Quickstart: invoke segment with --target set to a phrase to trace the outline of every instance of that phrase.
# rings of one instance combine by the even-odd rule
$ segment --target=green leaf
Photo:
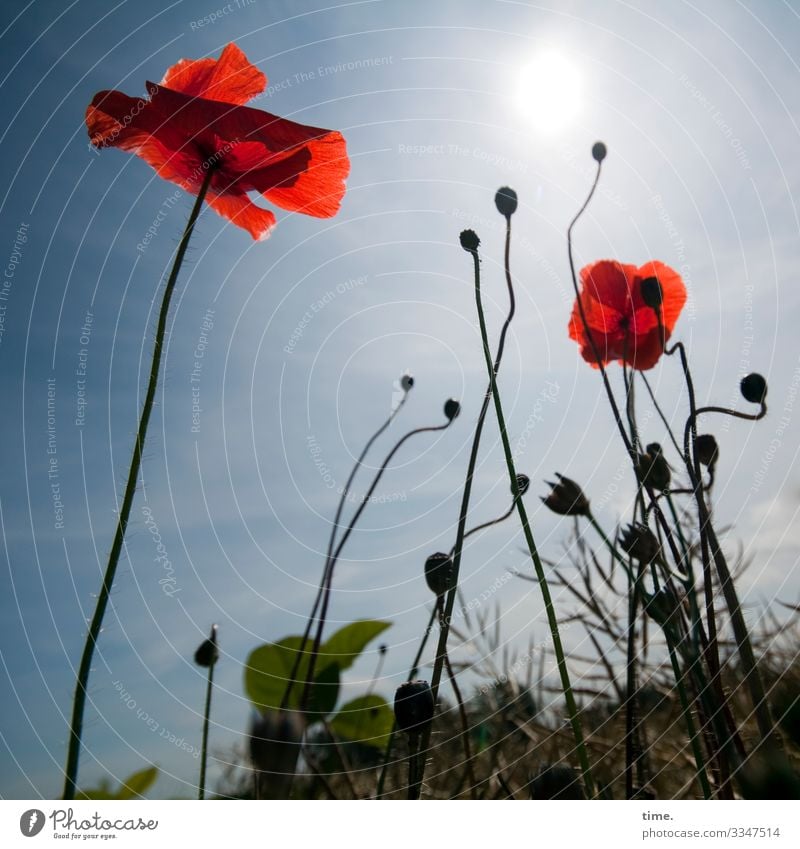
[[[343,627],[329,638],[321,648],[320,656],[337,663],[341,671],[348,669],[355,661],[369,642],[390,627],[391,623],[377,620],[358,620]]]
[[[373,694],[357,698],[344,705],[329,724],[336,734],[347,740],[383,749],[387,745],[394,721],[394,714],[387,702],[379,696]]]
[[[262,645],[249,654],[245,669],[245,691],[256,707],[263,710],[279,710],[302,640],[300,636],[286,637],[278,643]],[[302,691],[302,683],[307,677],[311,645],[310,641],[298,668],[296,681],[287,707],[298,709]]]
[[[315,675],[315,679],[310,691],[307,709],[312,719],[322,719],[328,716],[335,708],[339,693],[340,681],[339,667],[334,663],[325,667],[319,674]],[[302,690],[302,686],[297,688]]]
[[[314,683],[309,701],[309,711],[320,718],[332,712],[338,699],[340,671],[349,668],[368,643],[389,627],[390,623],[371,620],[361,620],[347,625],[335,633],[321,647],[315,670]],[[259,710],[276,710],[280,708],[302,641],[302,636],[289,636],[276,643],[265,644],[255,649],[248,658],[244,676],[245,692]],[[286,707],[299,710],[304,682],[307,678],[312,644],[309,639],[298,667],[296,681]]]
[[[112,791],[110,782],[106,779],[101,780],[98,787],[85,790],[79,790],[76,795],[77,799],[92,800],[129,800],[141,796],[150,788],[157,778],[158,772],[157,767],[153,766],[134,773],[124,780],[117,791]]]
[[[138,796],[142,796],[156,780],[158,774],[158,770],[154,765],[152,767],[142,770],[133,774],[123,781],[120,789],[117,794],[116,798],[121,800],[134,798]]]

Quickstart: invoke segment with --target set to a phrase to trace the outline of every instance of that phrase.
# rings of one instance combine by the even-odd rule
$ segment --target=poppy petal
[[[269,210],[263,209],[255,204],[243,193],[227,192],[223,194],[208,194],[207,199],[208,204],[214,211],[234,224],[247,230],[255,240],[264,240],[269,236],[276,223],[275,215]]]
[[[637,270],[637,275],[643,279],[647,277],[656,277],[659,281],[662,292],[662,320],[668,331],[672,331],[687,300],[687,293],[685,285],[680,275],[670,267],[659,261],[651,261]]]
[[[225,144],[217,150],[220,174],[230,184],[236,184],[242,191],[257,190],[269,200],[285,209],[319,217],[331,217],[338,211],[345,189],[345,181],[350,169],[345,140],[339,132],[304,125],[278,117],[264,111],[195,98],[158,86],[150,85],[151,99],[163,114],[172,115],[187,134],[206,139],[212,135]]]
[[[588,266],[581,270],[581,276],[582,288],[588,296],[602,304],[612,308],[620,314],[624,315],[630,311],[631,297],[634,287],[636,271],[636,266],[623,264],[613,260],[601,260]]]
[[[138,155],[154,168],[160,176],[190,190],[202,181],[201,175],[192,181],[192,175],[196,173],[202,157],[194,144],[190,143],[177,125],[158,113],[150,101],[140,98],[133,98],[117,91],[102,91],[95,95],[86,112],[86,123],[92,144],[96,147],[115,147]]]
[[[251,64],[241,49],[233,43],[229,43],[224,49],[218,59],[208,58],[196,60],[183,59],[168,69],[160,85],[189,96],[242,105],[263,92],[267,83],[267,77],[255,66]]]

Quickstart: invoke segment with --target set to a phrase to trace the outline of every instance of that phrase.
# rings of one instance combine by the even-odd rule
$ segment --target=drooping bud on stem
[[[428,682],[423,680],[416,680],[403,683],[396,691],[394,703],[394,712],[397,725],[404,733],[417,735],[421,734],[432,721],[434,712],[434,703],[432,691]]]
[[[519,492],[520,497],[526,494],[529,489],[530,485],[530,478],[526,475],[521,473],[516,476],[517,488]],[[512,492],[513,495],[513,489]]]
[[[764,377],[757,373],[750,373],[741,380],[740,387],[742,396],[750,403],[759,404],[763,403],[767,393],[767,383]]]
[[[460,414],[461,406],[459,402],[451,398],[446,401],[444,407],[444,414],[449,421],[453,420]]]
[[[442,552],[437,552],[428,557],[425,564],[425,576],[426,582],[430,590],[439,598],[445,595],[452,589],[454,581],[453,567],[453,563],[449,555]]]

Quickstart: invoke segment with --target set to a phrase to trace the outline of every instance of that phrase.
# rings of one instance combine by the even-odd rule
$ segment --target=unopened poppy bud
[[[647,601],[645,607],[646,612],[659,624],[663,626],[676,623],[675,617],[680,609],[680,603],[674,592],[666,587],[660,587]]]
[[[434,703],[432,691],[428,682],[423,680],[417,680],[403,683],[395,692],[394,709],[395,719],[398,727],[407,734],[421,734],[427,725],[432,722],[434,711]]]
[[[645,304],[653,309],[659,309],[663,302],[663,292],[660,283],[656,277],[649,277],[642,280],[640,289],[643,300]]]
[[[592,148],[592,157],[600,164],[606,157],[607,153],[607,149],[605,144],[601,141],[597,141]]]
[[[629,556],[644,563],[652,563],[659,555],[660,547],[656,538],[647,526],[636,523],[630,525],[622,534],[620,538],[620,546],[627,552]]]
[[[540,499],[546,506],[554,512],[560,515],[569,515],[573,516],[580,515],[588,516],[590,512],[590,503],[578,484],[557,472],[558,483],[552,482],[546,482],[552,489],[549,495]]]
[[[449,555],[442,552],[437,552],[428,557],[425,564],[425,576],[426,582],[431,591],[438,597],[443,596],[452,589],[454,582],[453,563]]]
[[[495,204],[500,214],[508,218],[516,211],[518,204],[518,200],[517,193],[511,187],[502,187],[497,192],[495,196]]]
[[[637,456],[637,473],[641,483],[661,492],[667,491],[671,480],[671,473],[669,465],[661,453],[660,446],[656,443],[647,446],[647,452]]]
[[[759,404],[763,403],[767,393],[767,383],[764,377],[757,373],[750,373],[741,380],[740,388],[742,396],[750,403]]]
[[[209,639],[204,640],[195,652],[194,659],[195,663],[199,666],[208,668],[214,665],[217,661],[219,656],[217,646],[217,625],[213,625]]]
[[[527,475],[523,474],[518,474],[516,477],[517,487],[520,497],[526,494],[530,486],[530,479]],[[513,489],[512,492],[513,495]]]
[[[444,413],[447,419],[451,421],[459,415],[461,407],[459,402],[451,398],[446,401],[444,407]]]
[[[407,373],[402,376],[400,381],[402,390],[408,392],[414,385],[414,379],[412,375]]]
[[[474,252],[478,249],[480,242],[479,238],[473,230],[468,229],[460,232],[460,243],[463,249],[469,252]]]
[[[718,445],[714,436],[710,434],[702,434],[697,436],[695,443],[695,454],[699,463],[712,469],[718,460],[719,452]]]

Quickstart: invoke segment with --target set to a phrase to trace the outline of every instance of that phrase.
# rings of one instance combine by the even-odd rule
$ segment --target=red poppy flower
[[[149,98],[133,98],[115,90],[96,93],[86,113],[86,124],[94,147],[116,147],[139,155],[164,178],[197,195],[209,169],[214,168],[207,194],[208,204],[219,214],[247,231],[256,239],[266,238],[275,223],[275,214],[251,202],[247,192],[257,192],[281,208],[318,217],[330,217],[337,213],[345,190],[344,181],[350,170],[344,137],[338,132],[306,126],[243,105],[265,90],[267,79],[235,44],[228,44],[218,59],[182,60],[168,70],[161,84],[147,83]]]
[[[670,336],[687,298],[685,286],[679,274],[658,260],[638,267],[611,260],[602,260],[582,268],[580,300],[591,336],[603,364],[618,360],[638,370],[648,370],[657,362],[663,351],[663,344]],[[594,367],[598,365],[576,301],[569,324],[569,336],[579,343],[582,357]],[[642,282],[655,276],[660,285],[662,302],[659,308],[663,330],[659,331],[659,321],[655,308],[646,304],[642,291]]]

